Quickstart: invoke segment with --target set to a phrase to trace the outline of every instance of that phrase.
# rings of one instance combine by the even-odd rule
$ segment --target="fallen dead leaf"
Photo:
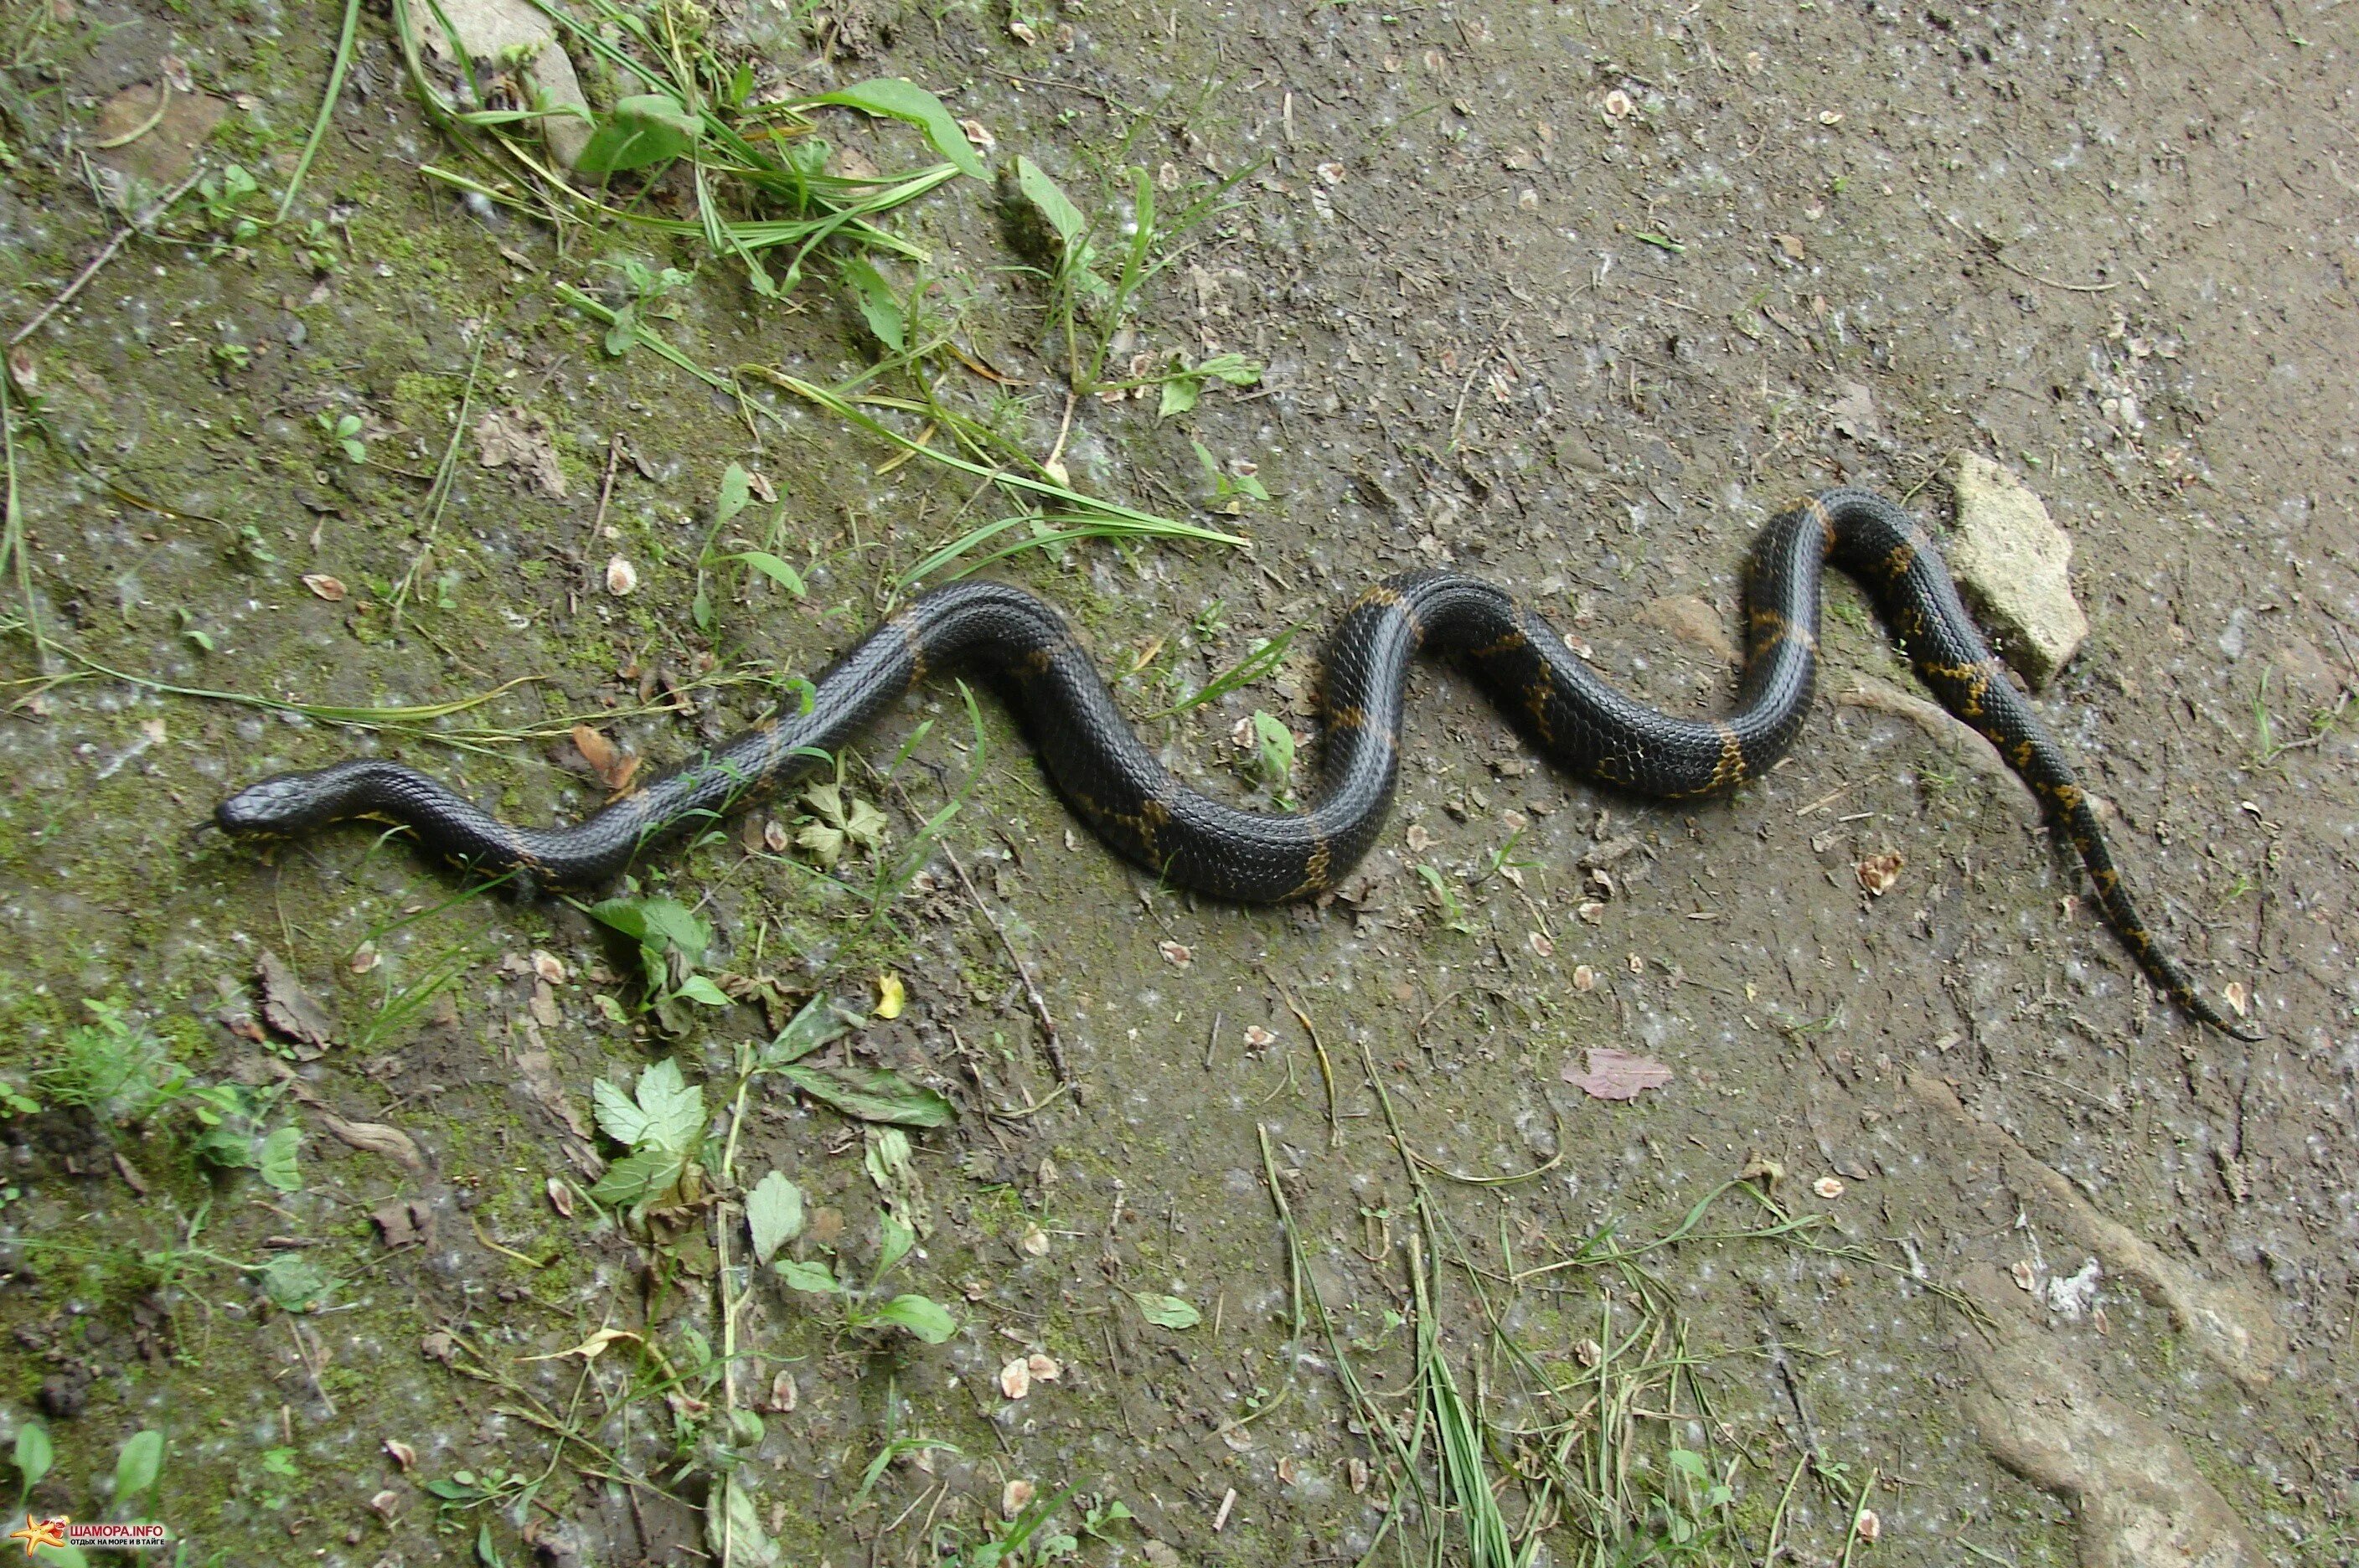
[[[1031,1481],[1021,1478],[1008,1480],[1004,1487],[1000,1502],[1000,1513],[1003,1518],[1013,1519],[1030,1504],[1036,1494],[1036,1486]]]
[[[340,603],[348,596],[348,589],[341,580],[332,575],[321,573],[311,573],[301,576],[302,583],[320,599],[332,603]]]
[[[551,422],[538,412],[517,408],[498,408],[486,413],[475,427],[479,461],[486,468],[515,467],[537,488],[552,498],[564,498],[570,494],[553,446]]]
[[[262,990],[263,1019],[272,1029],[317,1053],[331,1045],[333,1022],[324,1007],[303,989],[292,968],[266,949],[257,959],[257,975]]]
[[[378,1229],[382,1245],[389,1250],[429,1245],[433,1238],[434,1218],[430,1209],[422,1200],[393,1200],[371,1211],[368,1216]]]
[[[1166,940],[1158,942],[1158,950],[1164,959],[1176,967],[1184,968],[1189,967],[1192,961],[1192,953],[1189,947],[1175,941]]]
[[[1607,1100],[1631,1100],[1645,1091],[1667,1084],[1674,1075],[1671,1068],[1655,1060],[1609,1048],[1593,1048],[1586,1051],[1587,1069],[1577,1073],[1569,1061],[1560,1072],[1561,1080],[1582,1089],[1592,1097]]]
[[[1025,1399],[1030,1390],[1031,1374],[1027,1358],[1017,1357],[1007,1362],[999,1372],[998,1382],[1005,1398],[1012,1400]]]
[[[1846,1189],[1842,1179],[1832,1176],[1824,1176],[1812,1182],[1812,1190],[1820,1198],[1831,1200],[1841,1197]]]
[[[405,1474],[413,1470],[416,1463],[416,1453],[412,1446],[397,1439],[388,1439],[384,1442],[384,1451],[394,1459]]]
[[[1897,852],[1886,852],[1864,857],[1856,866],[1856,877],[1861,887],[1872,897],[1880,898],[1896,885],[1905,862],[1903,855]]]
[[[625,789],[641,763],[639,756],[622,747],[602,732],[584,723],[573,725],[571,736],[572,743],[602,783],[613,793],[619,793]]]

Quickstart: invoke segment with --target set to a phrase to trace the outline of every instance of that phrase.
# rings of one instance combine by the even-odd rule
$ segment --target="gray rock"
[[[548,17],[526,0],[441,0],[440,10],[473,60],[488,66],[526,61],[518,72],[527,83],[537,107],[546,110],[588,109],[582,87]],[[562,167],[571,168],[587,144],[592,129],[590,120],[560,113],[539,122],[551,154]],[[430,6],[417,11],[422,41],[435,57],[447,62],[456,58]]]
[[[1947,474],[1956,500],[1956,531],[1944,548],[1950,569],[1990,630],[2003,641],[2003,655],[2034,687],[2044,685],[2075,653],[2087,634],[2087,622],[2071,590],[2068,572],[2072,541],[2051,519],[2042,501],[2008,469],[1973,453],[1960,453],[1953,461]]]

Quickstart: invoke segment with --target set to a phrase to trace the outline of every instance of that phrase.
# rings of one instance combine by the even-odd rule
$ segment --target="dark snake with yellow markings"
[[[2156,942],[2126,893],[2088,800],[2052,735],[2007,679],[1972,623],[1931,541],[1897,506],[1848,487],[1790,506],[1760,533],[1749,568],[1747,653],[1736,711],[1725,722],[1674,718],[1636,702],[1606,685],[1535,613],[1493,584],[1443,571],[1404,573],[1369,591],[1345,613],[1331,644],[1321,701],[1324,733],[1318,789],[1306,811],[1259,814],[1214,800],[1176,779],[1136,736],[1057,610],[1012,585],[966,582],[929,593],[882,624],[818,679],[806,712],[780,714],[567,828],[516,829],[403,765],[367,758],[275,777],[243,789],[218,806],[216,822],[230,833],[286,835],[360,815],[400,822],[432,852],[475,866],[574,886],[609,881],[654,843],[805,775],[933,672],[978,666],[1001,678],[1058,789],[1102,840],[1171,884],[1240,903],[1302,900],[1335,887],[1373,844],[1386,819],[1397,779],[1406,677],[1420,649],[1451,656],[1472,671],[1536,746],[1561,765],[1642,795],[1674,799],[1712,794],[1759,776],[1788,751],[1813,699],[1823,563],[1831,560],[1870,587],[1924,681],[1951,712],[1989,739],[2032,788],[2088,867],[2104,915],[2155,984],[2193,1017],[2238,1033]]]

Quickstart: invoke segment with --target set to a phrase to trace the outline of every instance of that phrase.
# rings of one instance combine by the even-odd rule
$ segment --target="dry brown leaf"
[[[1593,1097],[1607,1100],[1631,1100],[1646,1090],[1660,1087],[1672,1080],[1673,1069],[1655,1060],[1609,1048],[1593,1048],[1586,1051],[1587,1070],[1577,1072],[1569,1061],[1561,1070],[1561,1080],[1581,1089]]]
[[[318,598],[332,603],[340,603],[348,596],[348,588],[339,578],[322,573],[309,573],[302,576],[301,581]]]
[[[321,1114],[323,1122],[333,1136],[352,1148],[392,1159],[411,1170],[423,1170],[424,1161],[418,1147],[409,1136],[397,1128],[382,1124],[351,1122],[324,1110]]]
[[[567,483],[559,464],[549,419],[536,411],[502,408],[486,413],[475,427],[479,462],[486,468],[515,467],[537,488],[552,498],[565,498],[569,494]]]
[[[257,977],[261,985],[263,1019],[275,1031],[318,1053],[331,1045],[334,1022],[323,1006],[303,989],[292,968],[270,951],[265,950],[257,959]]]

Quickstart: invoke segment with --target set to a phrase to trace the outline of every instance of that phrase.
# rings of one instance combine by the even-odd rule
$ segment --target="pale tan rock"
[[[1973,453],[1959,453],[1947,474],[1956,500],[1956,529],[1942,550],[1952,573],[1990,629],[2001,638],[2003,656],[2034,686],[2044,685],[2075,653],[2089,630],[2068,578],[2073,542],[2049,517],[2042,501],[2008,469]]]
[[[579,80],[547,16],[526,0],[441,0],[440,9],[474,61],[495,66],[513,66],[516,61],[538,108],[545,110],[588,107]],[[556,113],[539,122],[551,154],[562,166],[571,169],[588,142],[593,127],[588,118]],[[422,43],[438,58],[448,62],[456,57],[430,5],[416,9]]]

